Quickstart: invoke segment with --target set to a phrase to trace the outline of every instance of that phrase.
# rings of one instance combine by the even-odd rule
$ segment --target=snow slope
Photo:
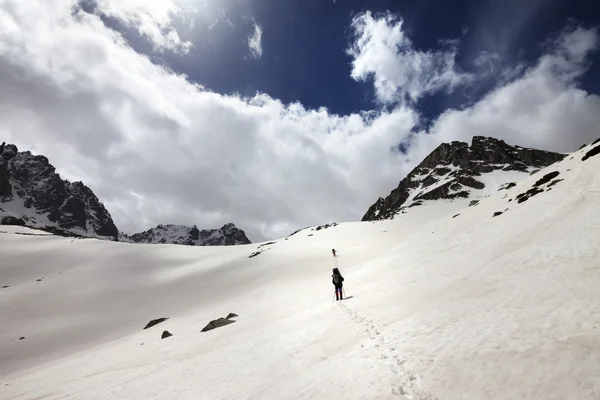
[[[317,231],[305,230],[274,243],[224,247],[158,246],[32,235],[26,228],[0,227],[0,260],[0,286],[11,285],[0,291],[0,378],[0,399],[332,399],[600,399],[600,391],[600,185],[600,155],[581,161],[589,146],[471,207],[458,201],[429,203],[387,221],[346,223]],[[331,267],[339,266],[345,277],[347,300],[332,303]],[[209,321],[231,312],[238,314],[235,323],[207,332],[199,332]],[[147,330],[142,329],[149,320],[161,317],[171,318]],[[559,174],[543,183],[543,178],[556,170]],[[160,340],[163,329],[175,336]],[[338,251],[338,258],[331,257],[331,247]]]

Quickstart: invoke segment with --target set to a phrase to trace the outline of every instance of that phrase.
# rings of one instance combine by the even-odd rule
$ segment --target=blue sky
[[[358,82],[350,77],[351,58],[346,52],[353,39],[351,24],[355,16],[368,10],[375,14],[390,12],[403,19],[403,26],[416,48],[424,51],[439,49],[441,40],[458,40],[457,65],[465,71],[473,71],[475,62],[482,53],[494,54],[499,57],[490,62],[498,69],[520,63],[534,63],[543,51],[542,44],[570,24],[579,24],[589,27],[600,24],[600,5],[590,0],[427,0],[413,1],[373,0],[369,1],[349,0],[289,0],[283,1],[261,0],[221,0],[189,3],[198,7],[196,15],[180,22],[179,31],[183,40],[189,40],[195,44],[186,55],[154,53],[149,42],[140,38],[136,31],[115,24],[135,48],[211,90],[224,94],[238,93],[244,96],[252,96],[257,92],[265,93],[286,103],[298,101],[308,108],[326,107],[330,112],[343,115],[377,107],[373,86],[368,81]],[[481,80],[467,90],[445,94],[435,93],[424,97],[416,105],[429,120],[446,109],[472,103],[497,84],[497,77],[491,76]],[[581,81],[583,87],[594,93],[600,92],[600,55],[592,56],[593,66]],[[253,32],[255,23],[262,28],[262,57],[251,58],[247,39]],[[189,27],[190,18],[195,22]]]
[[[200,228],[215,228],[231,222],[244,229],[252,241],[274,239],[310,225],[359,220],[376,198],[387,195],[409,171],[441,143],[457,140],[469,143],[474,135],[492,136],[515,145],[564,152],[572,151],[600,136],[600,11],[592,0],[395,1],[303,0],[7,0],[0,8],[0,140],[48,157],[63,178],[86,183],[103,202],[122,231],[132,234],[160,224],[195,224]]]

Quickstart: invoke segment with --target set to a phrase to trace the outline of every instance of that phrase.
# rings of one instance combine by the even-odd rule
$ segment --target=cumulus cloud
[[[562,152],[571,151],[599,136],[597,127],[600,122],[600,97],[595,94],[590,94],[579,88],[578,81],[589,65],[589,54],[598,49],[599,41],[597,29],[587,30],[579,27],[566,30],[552,40],[548,41],[546,48],[548,52],[530,67],[518,66],[514,69],[523,72],[519,77],[489,93],[470,108],[463,110],[448,110],[438,117],[426,136],[418,133],[412,137],[416,149],[428,149],[440,142],[452,140],[468,140],[475,135],[482,135],[502,138],[508,142],[530,147]]]
[[[253,31],[252,35],[249,36],[248,41],[248,45],[251,52],[254,58],[261,58],[263,53],[262,44],[262,35],[263,31],[261,26],[254,21]]]
[[[193,44],[188,41],[184,41],[180,38],[179,34],[173,25],[173,17],[184,15],[184,10],[176,4],[175,0],[129,0],[125,1],[105,0],[96,0],[96,7],[98,11],[104,15],[117,19],[127,27],[136,29],[139,34],[150,40],[156,51],[170,50],[179,53],[187,53]],[[65,4],[74,1],[60,1]]]
[[[423,95],[443,89],[449,91],[474,79],[474,75],[458,71],[455,61],[457,53],[456,42],[449,40],[439,43],[445,48],[437,51],[420,51],[415,49],[410,39],[402,28],[403,20],[391,13],[375,16],[370,12],[365,12],[354,17],[351,25],[354,33],[354,39],[347,53],[353,57],[351,75],[354,80],[361,81],[372,79],[378,100],[383,103],[393,103],[407,99],[414,101],[420,99]]]
[[[536,65],[522,68],[525,72],[466,110],[447,110],[428,132],[415,133],[421,120],[417,111],[403,104],[386,111],[377,110],[342,116],[331,114],[326,108],[308,109],[297,103],[286,104],[265,94],[244,98],[213,93],[135,52],[118,33],[106,26],[98,16],[73,9],[74,2],[63,0],[32,1],[0,6],[0,139],[47,156],[65,178],[86,182],[106,205],[121,230],[130,233],[163,223],[197,224],[201,228],[212,228],[231,221],[245,230],[253,241],[284,236],[301,227],[333,221],[358,220],[377,197],[387,194],[410,169],[443,140],[467,140],[474,134],[494,135],[512,143],[568,151],[597,136],[600,114],[600,99],[577,88],[577,80],[585,70],[588,55],[597,45],[597,31],[579,29],[562,33]],[[408,155],[391,150],[402,141],[410,145]]]

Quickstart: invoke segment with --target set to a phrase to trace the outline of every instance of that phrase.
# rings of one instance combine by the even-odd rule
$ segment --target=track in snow
[[[422,393],[419,389],[421,382],[420,377],[406,366],[406,362],[399,353],[395,344],[398,340],[391,335],[386,334],[382,325],[376,321],[363,315],[356,310],[340,301],[336,309],[340,310],[337,314],[342,314],[344,318],[350,320],[355,329],[360,334],[367,336],[370,340],[365,344],[361,344],[361,347],[365,353],[364,358],[371,357],[373,353],[378,354],[382,363],[386,363],[389,367],[390,371],[398,382],[391,387],[391,394],[407,400],[438,400],[434,396]]]

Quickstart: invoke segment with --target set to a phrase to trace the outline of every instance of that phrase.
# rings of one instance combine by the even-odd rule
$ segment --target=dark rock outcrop
[[[442,144],[431,153],[416,167],[412,170],[386,198],[381,197],[367,210],[361,221],[371,221],[389,219],[408,206],[405,203],[410,199],[419,200],[431,200],[463,198],[469,197],[471,192],[483,189],[484,185],[477,177],[497,170],[526,172],[529,168],[543,168],[563,159],[566,155],[551,152],[508,145],[504,141],[487,137],[477,136],[472,139],[471,147],[466,143],[457,141]]]
[[[161,339],[164,339],[172,336],[174,335],[170,333],[170,332],[165,330],[165,332],[164,330],[161,336]]]
[[[238,228],[233,223],[228,223],[218,229],[200,230],[195,226],[175,225],[160,225],[143,232],[130,235],[122,235],[119,240],[127,242],[142,243],[172,244],[196,246],[227,246],[247,244],[251,244],[244,231]]]
[[[559,171],[553,171],[543,176],[542,178],[535,182],[533,186],[536,187],[543,185],[549,182],[561,173],[557,172]]]
[[[230,319],[233,318],[238,317],[238,315],[234,313],[229,313],[226,318],[226,319]]]
[[[152,320],[143,328],[144,330],[152,327],[167,320],[168,318],[163,317],[161,318],[160,318]]]
[[[228,318],[219,318],[211,321],[200,331],[202,332],[206,332],[219,327],[225,326],[231,324],[235,322],[237,322],[231,318],[237,317],[237,315],[233,313],[231,313],[226,317]]]
[[[62,179],[49,162],[47,158],[41,155],[34,155],[28,151],[19,153],[16,146],[7,143],[0,157],[0,203],[7,203],[6,211],[11,212],[10,207],[11,202],[18,199],[26,210],[28,219],[22,218],[27,225],[38,229],[49,225],[84,236],[98,237],[116,240],[118,231],[109,213],[91,190],[81,182],[71,182]]]
[[[26,222],[23,218],[19,218],[11,216],[7,216],[1,217],[0,215],[0,225],[7,225],[22,226],[26,226]]]
[[[599,145],[597,146],[596,146],[587,152],[582,159],[582,161],[585,161],[591,157],[592,157],[599,154],[600,152],[600,145]],[[594,143],[595,144],[597,141],[594,142]],[[598,140],[600,140],[599,138]]]

